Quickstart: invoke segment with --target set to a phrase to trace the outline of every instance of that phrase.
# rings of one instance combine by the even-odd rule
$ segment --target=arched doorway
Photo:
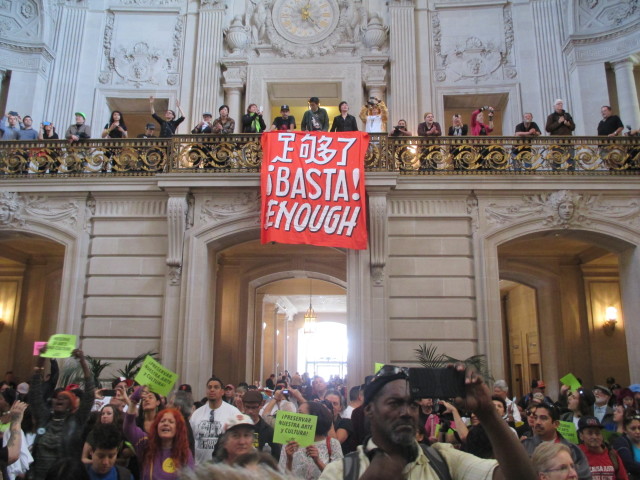
[[[625,323],[621,298],[620,251],[600,236],[585,232],[547,231],[524,236],[501,244],[498,249],[503,320],[506,370],[515,396],[528,392],[530,380],[542,378],[554,386],[557,379],[570,372],[582,378],[584,384],[590,386],[604,382],[611,375],[619,382],[625,384],[629,382],[629,364]],[[615,329],[604,328],[608,306],[619,312]]]
[[[346,310],[346,253],[338,249],[305,245],[261,244],[256,240],[235,244],[216,252],[215,297],[213,316],[213,369],[215,374],[227,381],[236,383],[242,381],[264,381],[265,376],[285,370],[294,370],[297,362],[297,339],[292,338],[303,320],[305,311],[308,307],[310,278],[314,285],[312,289],[319,302],[321,296],[332,300],[330,310],[322,313],[348,325]],[[322,306],[317,302],[313,308]],[[323,308],[318,308],[319,317]],[[342,297],[342,301],[336,301],[337,297]]]
[[[0,232],[0,351],[4,352],[0,357],[0,372],[13,371],[16,376],[22,379],[28,378],[32,364],[33,342],[43,341],[56,331],[60,299],[65,250],[64,246],[51,240],[29,233],[13,231]]]

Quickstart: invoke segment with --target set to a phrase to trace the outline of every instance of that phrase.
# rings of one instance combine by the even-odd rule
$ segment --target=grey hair
[[[571,456],[571,451],[568,446],[561,443],[542,442],[535,450],[531,458],[532,463],[535,470],[536,474],[543,473],[548,470],[550,464],[559,453],[563,451],[567,453]]]
[[[284,475],[269,468],[259,466],[256,470],[222,464],[205,463],[197,467],[193,470],[187,468],[183,469],[179,476],[179,480],[296,480],[296,476]]]
[[[560,99],[556,99],[554,103],[554,105],[557,105],[559,103],[563,103],[564,105],[564,100]]]
[[[505,380],[496,380],[494,384],[494,388],[498,388],[500,390],[508,394],[509,388]]]
[[[194,403],[193,398],[191,393],[189,392],[179,390],[172,393],[168,399],[168,403],[173,405],[177,409],[187,418],[192,414],[193,410]]]

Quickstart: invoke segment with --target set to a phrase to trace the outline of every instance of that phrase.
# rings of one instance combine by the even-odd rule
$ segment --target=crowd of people
[[[44,346],[29,381],[20,383],[9,371],[0,386],[0,431],[4,440],[0,453],[1,479],[35,479],[171,480],[178,478],[285,478],[309,480],[322,479],[515,479],[574,479],[615,480],[640,479],[640,384],[623,388],[612,378],[592,388],[562,385],[557,400],[550,399],[543,380],[533,380],[530,392],[518,399],[510,397],[506,381],[496,380],[491,389],[476,372],[461,365],[453,366],[465,379],[463,398],[418,398],[405,368],[388,365],[349,390],[342,379],[285,372],[270,375],[264,382],[226,384],[214,374],[204,386],[205,397],[197,399],[193,386],[183,383],[166,398],[127,378],[115,378],[108,389],[97,387],[82,350],[73,351],[83,374],[84,383],[59,386],[57,360],[50,359],[49,374],[45,376]],[[312,444],[303,446],[293,440],[283,444],[273,441],[278,410],[308,414],[316,418]],[[567,425],[576,427],[578,443],[563,435]]]
[[[302,131],[324,131],[339,132],[359,130],[356,118],[349,114],[349,103],[343,100],[338,106],[340,114],[335,117],[331,123],[326,109],[322,108],[318,97],[311,97],[308,101],[309,109],[304,113],[300,127]],[[0,140],[42,140],[59,138],[52,122],[43,120],[38,131],[33,128],[33,119],[28,115],[21,117],[16,111],[8,111],[0,121]],[[242,118],[241,133],[260,133],[273,130],[295,130],[297,126],[295,117],[290,114],[290,106],[281,105],[280,116],[276,117],[268,129],[263,116],[263,108],[251,102]],[[487,136],[494,130],[493,120],[495,112],[494,106],[482,106],[471,113],[469,125],[464,122],[461,114],[454,114],[447,132],[449,136]],[[385,102],[375,97],[370,97],[366,105],[362,106],[359,116],[367,133],[386,133],[389,113]],[[218,109],[219,115],[215,120],[211,112],[204,112],[201,120],[191,130],[191,134],[232,134],[235,130],[235,120],[229,117],[229,106],[223,105]],[[550,135],[572,135],[576,125],[570,113],[564,110],[564,100],[557,99],[553,111],[547,118],[544,130]],[[150,97],[150,113],[159,127],[158,137],[167,138],[175,135],[178,126],[186,119],[177,100],[178,118],[174,110],[167,109],[162,117],[157,114],[154,107],[155,97]],[[624,126],[620,117],[613,114],[611,106],[602,106],[601,111],[602,120],[598,124],[596,130],[598,136],[617,136],[623,134]],[[102,138],[128,138],[128,132],[123,112],[113,111],[102,132]],[[91,128],[86,122],[86,115],[82,112],[75,112],[75,122],[67,128],[64,138],[72,143],[91,137]],[[442,136],[443,130],[433,112],[427,112],[418,126],[417,136]],[[542,135],[542,131],[534,121],[531,113],[525,112],[521,123],[515,126],[514,135],[532,137]],[[390,136],[411,136],[406,119],[399,119],[391,130]],[[137,138],[155,138],[156,124],[146,123],[145,133],[139,134]],[[640,128],[627,127],[625,135],[640,136]]]

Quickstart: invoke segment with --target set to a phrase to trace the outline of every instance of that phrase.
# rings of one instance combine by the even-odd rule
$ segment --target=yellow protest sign
[[[566,385],[570,387],[571,391],[575,391],[579,389],[581,387],[581,383],[580,382],[572,373],[568,373],[568,374],[561,378],[560,381],[563,385]]]
[[[386,364],[382,363],[379,363],[375,362],[374,365],[374,374],[377,374],[380,369]]]
[[[148,386],[149,390],[164,396],[167,396],[173,387],[177,379],[178,375],[163,366],[152,357],[147,355],[138,373],[135,378],[135,381],[142,385]]]
[[[54,334],[48,339],[46,352],[41,355],[44,358],[67,358],[71,357],[72,353],[76,348],[77,336],[68,334]]]
[[[302,448],[313,444],[314,441],[317,419],[316,415],[310,415],[285,411],[279,409],[276,414],[276,420],[274,426],[274,430],[273,441],[277,443],[285,444],[291,441],[296,441]]]

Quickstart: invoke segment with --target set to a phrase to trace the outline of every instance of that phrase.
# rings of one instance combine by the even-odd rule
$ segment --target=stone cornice
[[[54,57],[53,53],[46,45],[42,44],[38,44],[12,43],[2,40],[0,40],[0,49],[4,49],[17,52],[22,54],[41,55],[44,59],[48,61],[52,61]]]

